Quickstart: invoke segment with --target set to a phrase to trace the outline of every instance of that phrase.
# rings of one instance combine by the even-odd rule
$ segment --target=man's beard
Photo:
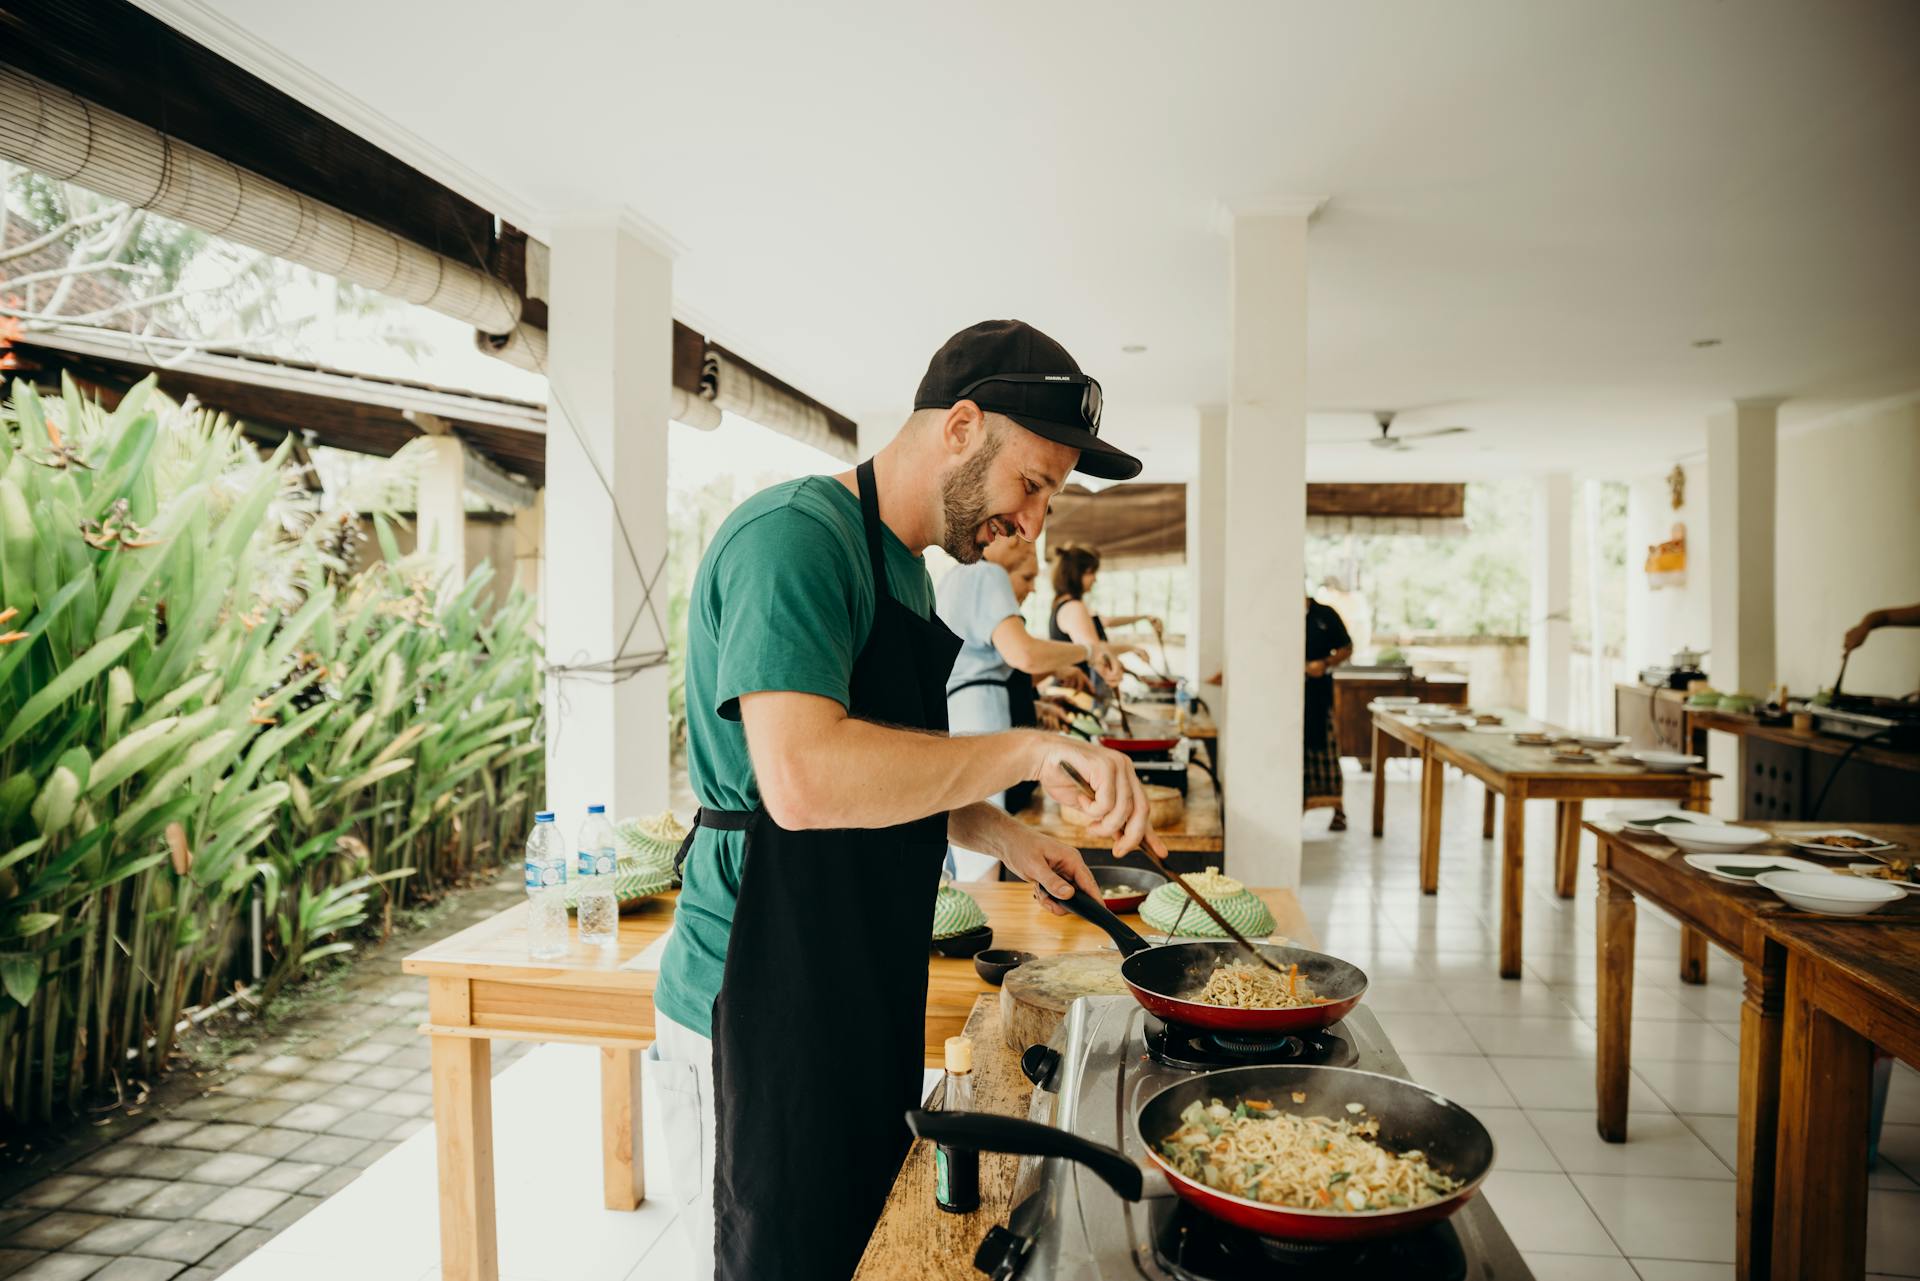
[[[959,564],[973,564],[981,559],[985,549],[977,541],[978,530],[988,520],[986,488],[987,473],[1002,444],[1001,433],[989,433],[974,456],[959,466],[943,483],[942,494],[944,514],[941,548]]]

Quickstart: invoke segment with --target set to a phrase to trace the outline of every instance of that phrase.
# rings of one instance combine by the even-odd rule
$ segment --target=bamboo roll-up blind
[[[431,308],[493,334],[509,334],[519,318],[522,303],[509,285],[478,269],[446,257],[106,109],[11,67],[0,66],[0,155],[38,171],[395,298]]]
[[[734,413],[815,447],[843,461],[854,462],[858,451],[854,443],[833,432],[825,410],[754,374],[720,352],[709,348],[704,360],[703,381],[713,389],[712,402],[719,410]]]

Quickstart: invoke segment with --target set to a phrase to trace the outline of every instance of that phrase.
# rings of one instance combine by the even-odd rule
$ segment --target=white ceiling
[[[1218,201],[1265,192],[1328,196],[1311,234],[1310,470],[1318,479],[1467,478],[1564,466],[1589,473],[1648,469],[1703,446],[1705,417],[1735,397],[1786,397],[1789,422],[1920,387],[1920,6],[1905,0],[1470,0],[977,2],[930,5],[831,0],[653,4],[590,0],[261,4],[247,0],[139,0],[164,18],[536,233],[570,212],[630,209],[684,247],[675,269],[681,313],[757,362],[859,419],[901,414],[931,350],[950,332],[983,316],[1017,315],[1047,328],[1106,384],[1110,435],[1147,453],[1152,478],[1187,474],[1195,406],[1226,396],[1227,245],[1212,225]],[[1405,455],[1327,442],[1370,436],[1374,408],[1402,409],[1404,430],[1465,422],[1474,432]]]

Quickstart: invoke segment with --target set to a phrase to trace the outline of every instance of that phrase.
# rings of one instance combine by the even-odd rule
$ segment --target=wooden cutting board
[[[1084,995],[1129,995],[1129,990],[1120,976],[1121,954],[1114,948],[1042,956],[1015,969],[1003,981],[1000,998],[1002,1032],[1008,1046],[1017,1052],[1049,1040],[1073,1000]]]

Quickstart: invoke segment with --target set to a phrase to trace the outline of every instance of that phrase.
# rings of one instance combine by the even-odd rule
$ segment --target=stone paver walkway
[[[246,1052],[221,1057],[198,1095],[172,1081],[145,1123],[115,1128],[118,1137],[63,1163],[0,1202],[0,1276],[15,1281],[194,1281],[218,1276],[431,1121],[430,1050],[417,1030],[428,1004],[425,983],[400,973],[402,956],[516,903],[523,892],[516,868],[485,886],[456,893],[431,913],[431,923],[359,952],[350,967],[295,999],[290,1015],[274,1018]],[[492,1060],[497,1073],[529,1047],[500,1042]]]

